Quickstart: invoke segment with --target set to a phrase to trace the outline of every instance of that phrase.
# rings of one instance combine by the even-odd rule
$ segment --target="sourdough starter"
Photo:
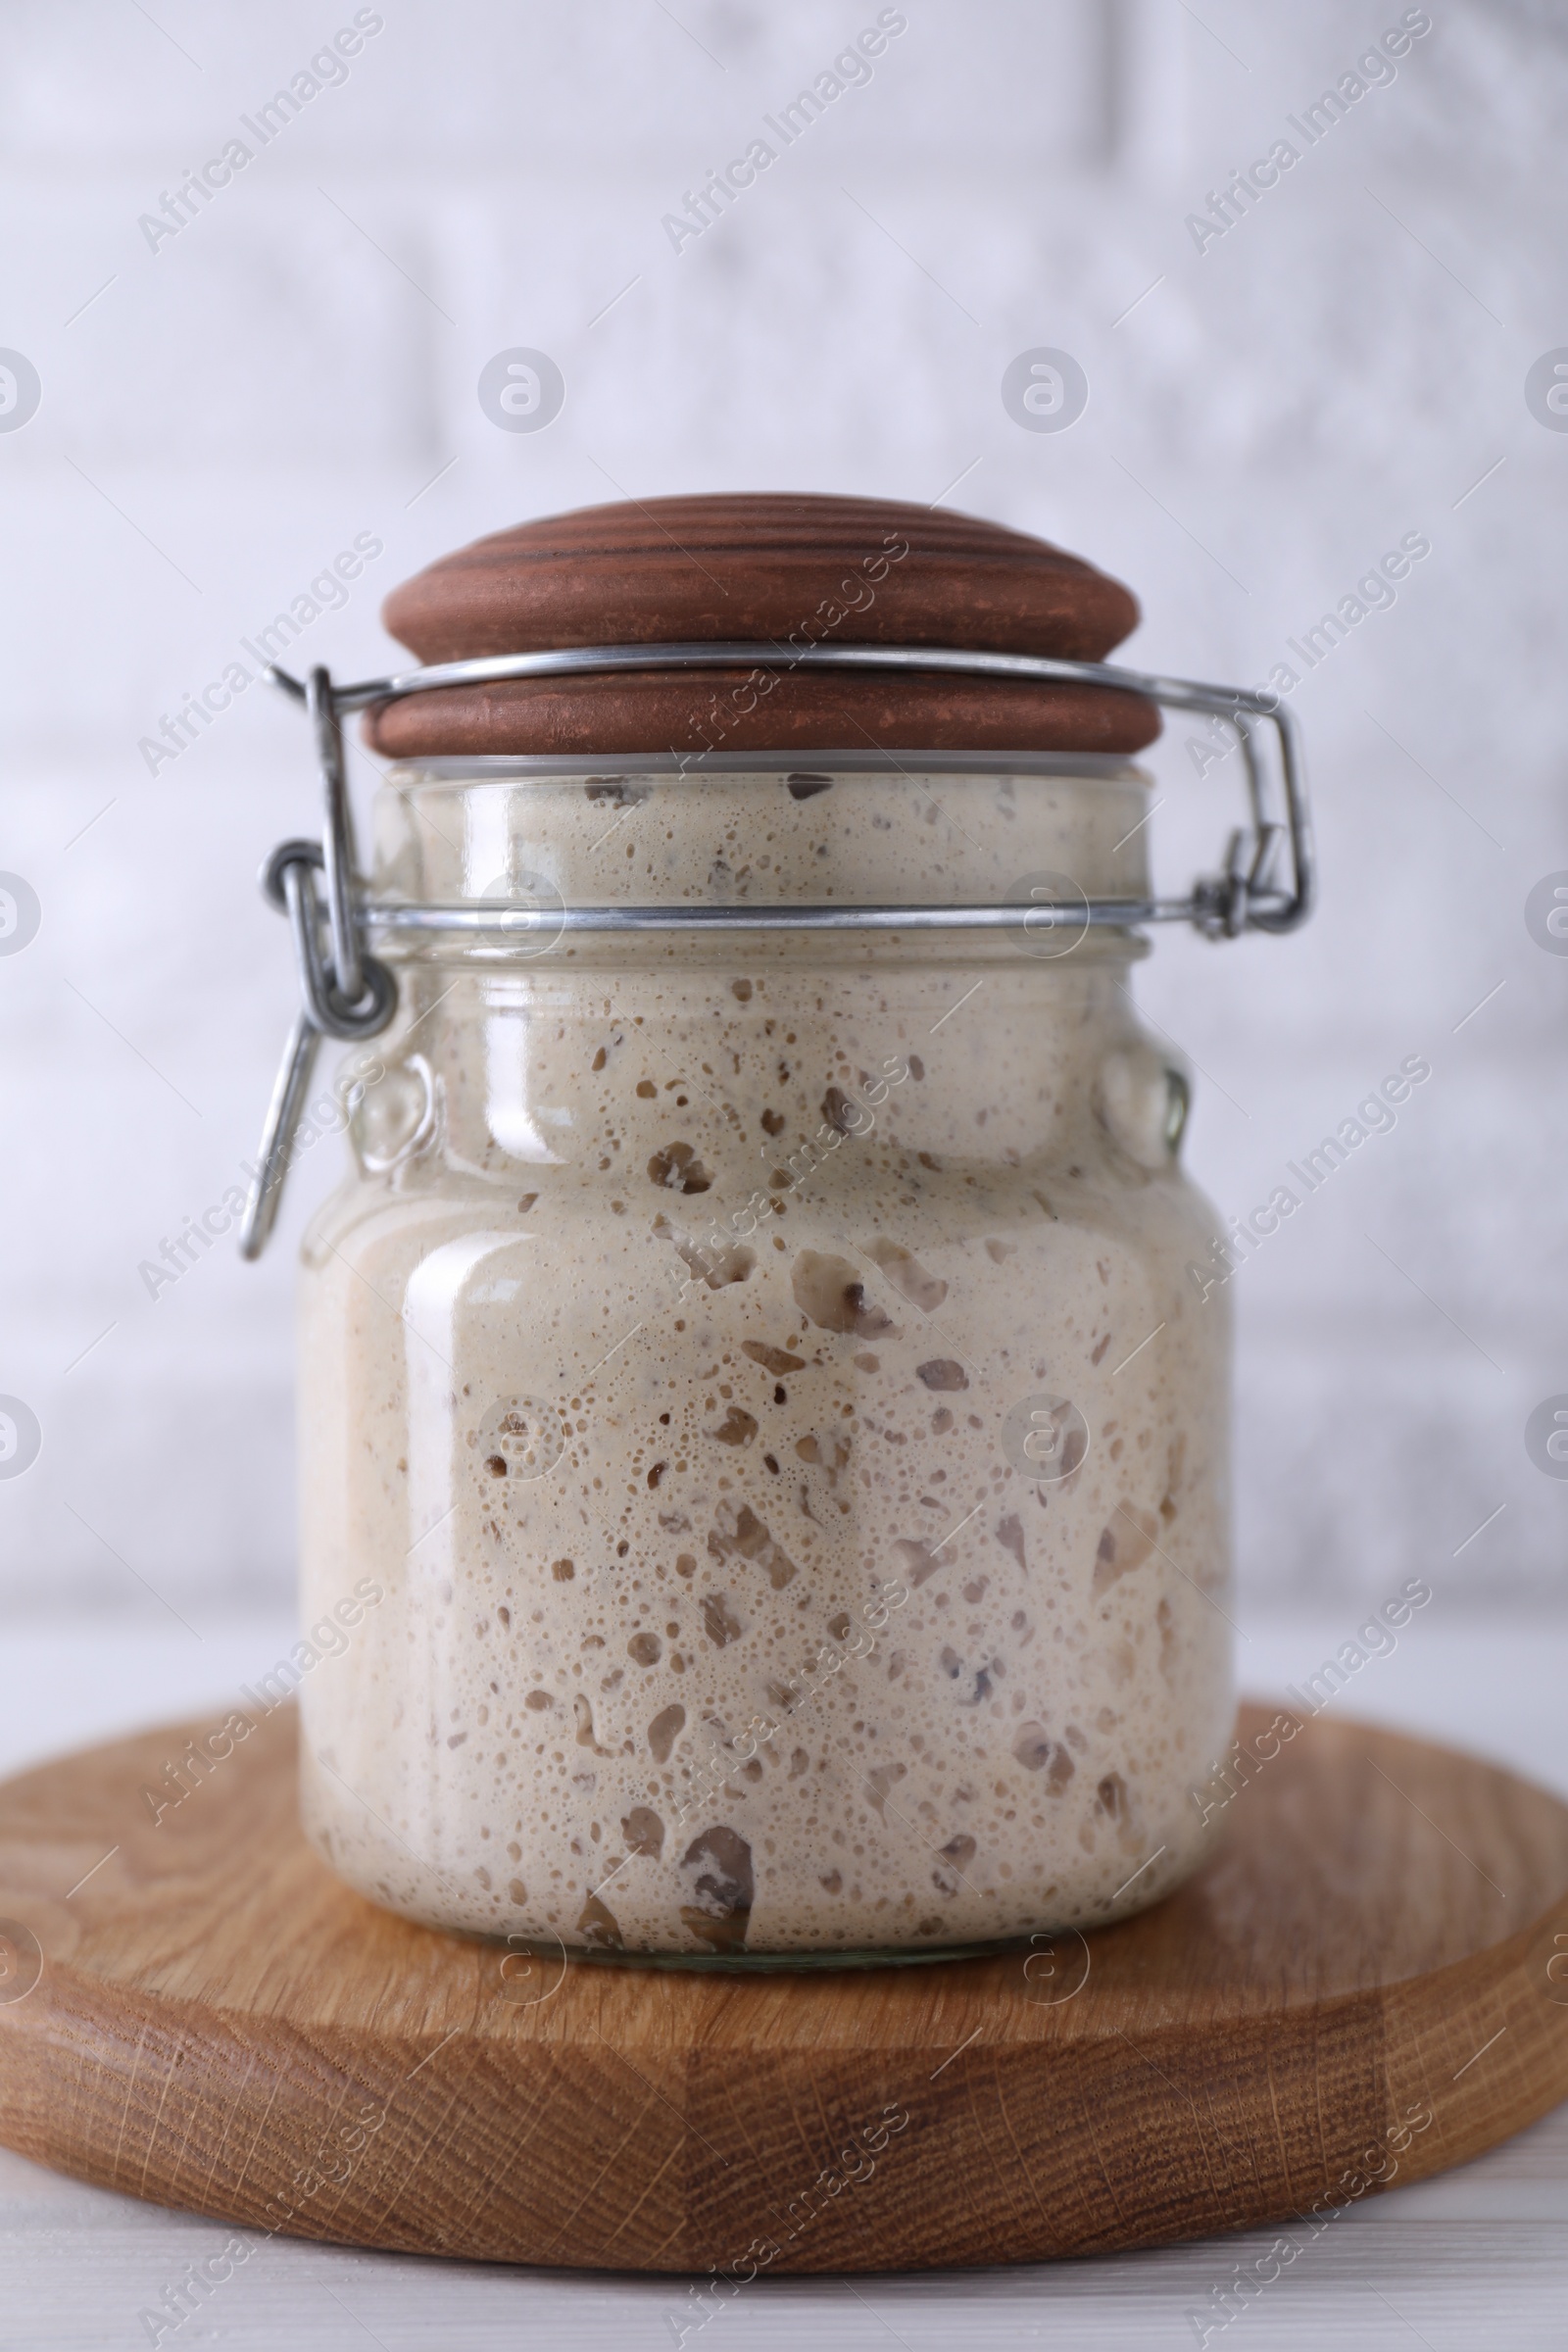
[[[425,1922],[576,1949],[701,1958],[944,1950],[1106,1921],[1153,1900],[1195,1866],[1206,1836],[1191,1791],[1231,1733],[1225,1306],[1187,1276],[1214,1226],[1173,1157],[1182,1090],[1138,1029],[1128,991],[1134,941],[1096,933],[1062,956],[1054,936],[585,940],[543,932],[525,957],[499,940],[403,962],[401,1007],[352,1123],[360,1170],[318,1218],[306,1245],[303,1542],[307,1623],[368,1573],[387,1596],[303,1694],[306,1825],[333,1868],[371,1898]],[[1143,779],[1119,765],[1076,778],[1043,773],[651,776],[406,775],[384,800],[377,890],[427,899],[995,901],[1043,870],[1102,891],[1141,889]]]

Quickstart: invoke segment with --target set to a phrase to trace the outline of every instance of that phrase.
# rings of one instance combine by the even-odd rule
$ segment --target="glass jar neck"
[[[376,802],[373,899],[448,906],[489,901],[589,906],[903,906],[994,905],[1029,895],[1029,886],[1049,876],[1063,896],[1142,898],[1147,892],[1148,775],[1121,760],[1018,755],[1011,764],[955,755],[817,755],[811,765],[789,769],[772,756],[719,770],[659,761],[600,774],[565,771],[542,761],[436,762],[394,769]]]
[[[406,966],[399,1021],[374,1050],[386,1074],[368,1089],[354,1123],[363,1161],[397,1187],[427,1185],[435,1175],[525,1192],[532,1171],[563,1170],[625,1196],[638,1213],[655,1206],[801,1181],[841,1152],[904,1154],[913,1164],[1019,1165],[1098,1150],[1107,1067],[1151,1060],[1127,987],[1128,963],[1106,944],[1046,965],[996,951],[973,959],[933,953],[876,966],[824,964],[815,955],[710,967],[570,969],[558,960],[527,970]]]
[[[785,770],[772,760],[695,773],[669,762],[596,776],[510,761],[397,770],[378,800],[373,896],[380,901],[471,907],[475,902],[637,907],[1021,905],[1018,923],[983,932],[553,933],[404,936],[393,950],[403,997],[396,1025],[378,1051],[397,1079],[372,1088],[355,1126],[366,1167],[402,1186],[432,1174],[524,1189],[527,1170],[566,1166],[639,1199],[651,1183],[681,1198],[741,1186],[845,1148],[1014,1164],[1074,1148],[1108,1058],[1138,1048],[1126,969],[1145,943],[1113,930],[1057,937],[1025,919],[1030,891],[1133,898],[1146,892],[1147,778],[1123,761],[1019,760],[1014,765],[909,754]]]

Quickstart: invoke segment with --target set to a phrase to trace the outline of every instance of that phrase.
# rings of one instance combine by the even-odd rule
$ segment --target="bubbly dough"
[[[1170,1888],[1205,1847],[1193,1788],[1231,1733],[1226,1308],[1186,1278],[1211,1218],[1174,1164],[1162,1063],[1136,1027],[1123,936],[1045,958],[1021,936],[886,940],[561,941],[529,961],[482,950],[405,962],[400,1014],[353,1125],[362,1165],[308,1236],[304,1312],[304,1587],[308,1622],[370,1573],[386,1596],[303,1690],[307,1828],[335,1870],[371,1898],[433,1924],[606,1950],[729,1957],[959,1947],[1120,1916]],[[1142,780],[1122,770],[1076,779],[836,774],[805,793],[781,773],[648,780],[595,796],[580,778],[406,782],[384,811],[378,888],[439,899],[559,887],[565,897],[1000,898],[1020,871],[1068,870],[1095,888],[1141,886],[1117,838],[1142,809]],[[1070,1403],[1086,1435],[1026,1455],[1017,1435],[1032,1399]],[[910,812],[940,795],[940,826]]]

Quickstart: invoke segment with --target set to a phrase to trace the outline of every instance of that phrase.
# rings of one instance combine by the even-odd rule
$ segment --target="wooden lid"
[[[776,643],[781,659],[760,678],[733,671],[663,670],[446,689],[377,706],[366,714],[366,741],[383,756],[669,753],[891,749],[1136,752],[1158,734],[1158,710],[1142,697],[1091,687],[919,674],[814,672],[791,664],[809,643],[938,645],[1101,661],[1136,625],[1140,611],[1128,589],[1074,556],[990,521],[900,502],[803,495],[715,495],[598,506],[514,527],[442,559],[391,593],[383,607],[383,623],[422,663],[569,646],[729,640]]]

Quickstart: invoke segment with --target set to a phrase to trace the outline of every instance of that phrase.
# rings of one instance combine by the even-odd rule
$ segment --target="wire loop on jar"
[[[351,995],[339,979],[335,951],[330,961],[321,953],[323,915],[314,877],[326,863],[322,846],[300,838],[281,843],[265,863],[261,879],[265,897],[289,916],[305,1009],[319,1032],[346,1041],[361,1041],[380,1033],[390,1022],[397,1006],[397,985],[391,970],[377,960],[357,950],[358,987]]]

